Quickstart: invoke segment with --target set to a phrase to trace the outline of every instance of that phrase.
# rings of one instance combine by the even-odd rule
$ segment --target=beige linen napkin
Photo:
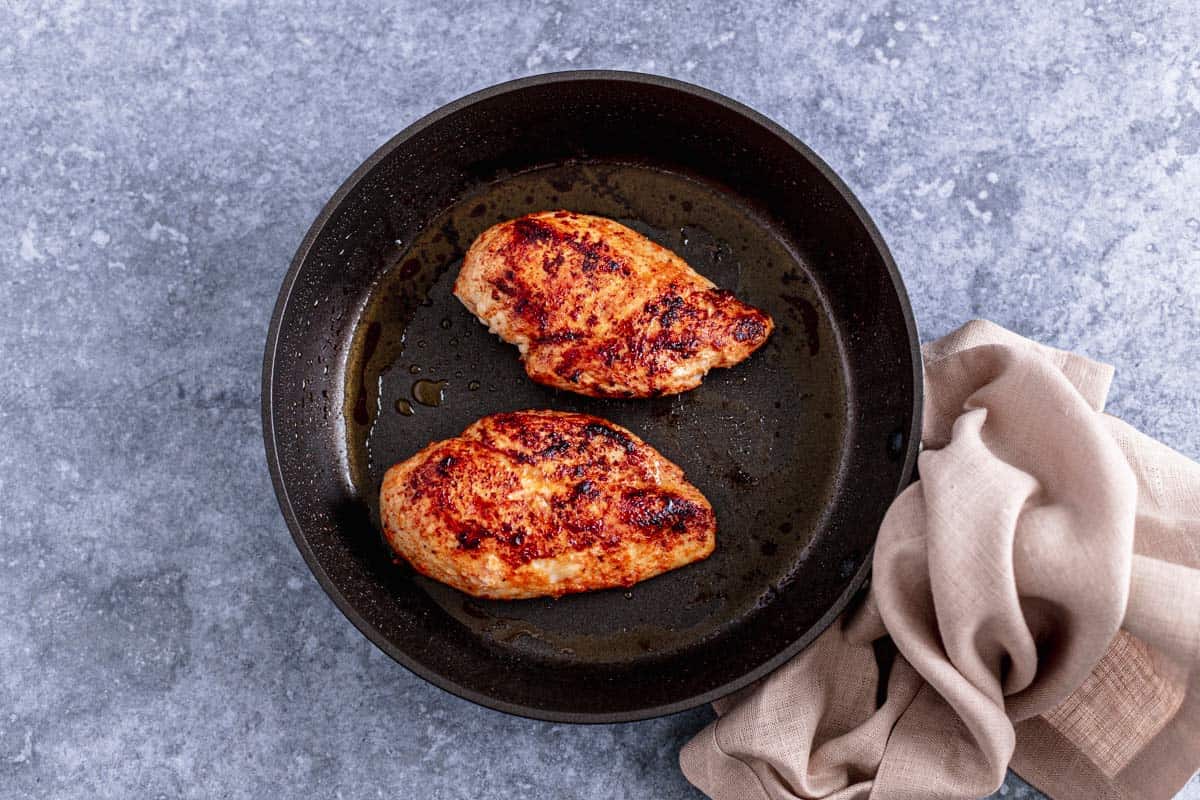
[[[720,717],[683,748],[679,761],[688,780],[717,800],[976,798],[998,789],[1008,766],[1057,800],[1149,800],[1172,797],[1200,764],[1200,466],[1102,412],[1112,374],[1111,367],[1031,342],[988,322],[976,321],[925,348],[925,404],[920,479],[897,498],[882,524],[874,556],[871,592],[805,651],[760,683],[716,704]]]

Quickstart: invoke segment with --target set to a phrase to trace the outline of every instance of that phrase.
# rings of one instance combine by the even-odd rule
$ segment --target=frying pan
[[[721,95],[678,81],[635,73],[590,71],[543,75],[501,84],[449,104],[410,126],[379,149],[337,191],[304,238],[283,283],[269,329],[263,371],[263,425],[269,467],[283,514],[302,556],[336,604],[369,639],[405,667],[452,693],[495,709],[545,720],[576,722],[628,721],[679,711],[721,697],[767,674],[810,643],[843,610],[866,579],[877,529],[892,499],[910,479],[919,440],[920,364],[916,326],[897,269],[877,230],[843,183],[802,143],[765,117]],[[454,436],[482,415],[524,408],[552,408],[597,414],[629,428],[680,466],[713,503],[719,526],[717,550],[709,559],[622,590],[513,602],[476,600],[420,576],[394,559],[379,536],[377,492],[383,471],[433,440]],[[679,253],[699,272],[774,316],[778,329],[760,352],[732,369],[715,371],[692,393],[646,400],[594,400],[537,386],[525,376],[514,348],[491,336],[449,293],[463,254],[475,236],[493,223],[532,211],[558,207],[617,219]]]

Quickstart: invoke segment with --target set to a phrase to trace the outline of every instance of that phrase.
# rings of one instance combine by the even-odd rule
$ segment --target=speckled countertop
[[[264,463],[258,404],[260,358],[270,309],[288,260],[317,210],[364,156],[413,119],[462,94],[514,76],[564,68],[611,67],[662,73],[701,83],[764,111],[804,139],[849,182],[882,229],[906,278],[924,338],[938,337],[974,315],[1117,365],[1111,411],[1194,458],[1200,450],[1200,18],[1190,0],[1150,7],[1123,3],[857,3],[839,10],[782,2],[532,2],[303,5],[287,2],[0,4],[0,542],[0,797],[168,797],[697,798],[676,767],[677,748],[711,718],[707,709],[628,726],[575,727],[526,721],[478,708],[425,684],[377,652],[335,609],[300,560],[279,514]],[[1038,797],[1013,777],[997,796]],[[1181,796],[1200,799],[1197,780]]]

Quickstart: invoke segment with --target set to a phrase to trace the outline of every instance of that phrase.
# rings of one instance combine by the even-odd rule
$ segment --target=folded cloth
[[[715,704],[719,717],[685,746],[679,758],[685,777],[715,800],[978,798],[999,788],[1008,766],[1056,800],[1152,800],[1172,797],[1200,765],[1200,466],[1102,412],[1112,375],[1111,367],[1028,341],[994,324],[977,320],[924,348],[925,399],[920,479],[901,493],[883,520],[874,555],[872,584],[864,599],[793,660],[758,684]]]

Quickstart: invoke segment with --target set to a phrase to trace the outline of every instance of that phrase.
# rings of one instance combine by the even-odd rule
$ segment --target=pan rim
[[[601,724],[639,721],[689,710],[728,695],[772,673],[814,641],[840,616],[869,579],[873,546],[841,594],[822,617],[801,636],[754,669],[701,694],[668,703],[618,712],[583,712],[546,709],[501,700],[462,685],[443,674],[422,665],[394,645],[357,611],[321,566],[294,511],[281,471],[275,426],[273,388],[282,323],[303,266],[316,240],[350,193],[392,151],[427,128],[473,104],[512,92],[545,84],[588,81],[618,81],[673,90],[722,106],[772,133],[814,166],[852,210],[881,256],[900,305],[908,334],[913,383],[913,407],[897,494],[910,483],[919,449],[923,406],[923,369],[916,321],[899,269],[879,230],[857,197],[824,160],[794,135],[762,113],[713,90],[665,76],[622,70],[569,70],[522,77],[483,88],[437,108],[401,130],[374,151],[338,188],[307,230],[282,281],[270,320],[264,352],[261,386],[262,429],[267,462],[276,498],[294,543],[316,580],[344,616],[374,645],[418,677],[462,699],[512,715],[548,722]]]

